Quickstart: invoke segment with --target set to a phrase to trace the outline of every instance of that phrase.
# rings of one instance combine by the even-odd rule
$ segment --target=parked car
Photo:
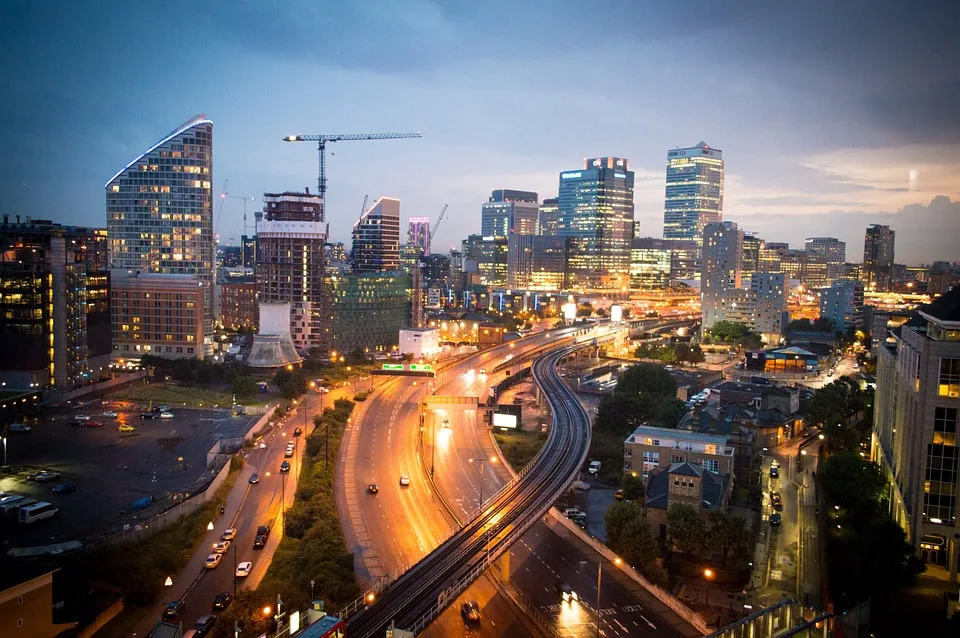
[[[104,411],[102,416],[106,418],[115,418],[119,416],[117,412],[109,410],[105,411]]]
[[[782,497],[779,492],[771,492],[771,504],[774,509],[782,509],[783,505]]]
[[[245,561],[240,563],[237,567],[235,574],[236,577],[245,577],[249,575],[252,569],[252,562],[248,561]]]
[[[481,616],[478,603],[475,601],[466,601],[461,606],[461,615],[465,622],[469,624],[479,624],[481,620]]]
[[[52,488],[52,493],[60,494],[74,492],[76,488],[76,484],[71,481],[61,483]]]
[[[270,532],[270,527],[267,525],[262,525],[257,528],[255,537],[253,545],[254,549],[262,549],[265,545]]]
[[[226,528],[221,535],[221,541],[233,541],[236,537],[238,532],[237,528]]]
[[[216,621],[216,616],[210,614],[206,614],[197,619],[194,627],[197,636],[202,636],[208,633],[212,628]]]
[[[170,419],[174,418],[174,414],[164,411],[160,413],[160,418],[163,419]]]
[[[368,493],[373,494],[377,494],[378,492],[378,487],[376,483],[370,483],[367,489]]]
[[[156,419],[160,418],[160,413],[154,412],[144,412],[140,414],[141,419]]]
[[[213,569],[217,567],[220,563],[222,559],[222,554],[214,553],[207,556],[205,563],[205,568],[209,569]]]
[[[256,484],[260,482],[260,478],[258,473],[254,472],[250,477],[248,482],[251,484]]]
[[[135,427],[131,425],[125,424],[121,424],[121,425],[117,427],[119,432],[127,433],[135,431]]]
[[[82,421],[88,421],[92,418],[90,416],[81,414],[77,414],[76,416],[75,414],[74,420],[79,422]]]
[[[624,490],[621,488],[616,491],[615,495],[615,499],[618,500],[623,500],[624,498]]]
[[[288,461],[284,461],[283,463],[282,461],[280,468],[280,472],[283,473],[289,472],[291,467],[289,462]]]
[[[101,428],[104,424],[100,421],[92,420],[88,420],[84,422],[85,427],[97,428]]]
[[[14,423],[9,426],[9,432],[30,432],[32,428],[28,425],[24,423]]]
[[[221,592],[216,595],[213,602],[213,611],[221,611],[227,608],[233,600],[234,596],[232,593],[226,592]]]
[[[408,475],[402,475],[400,478],[399,482],[400,486],[404,487],[408,487],[411,483],[411,481]]]
[[[176,619],[184,612],[186,604],[180,600],[176,600],[169,602],[162,615],[164,619]]]
[[[769,516],[769,523],[774,526],[778,526],[781,525],[782,519],[781,514],[777,512],[774,513]]]
[[[57,480],[61,478],[61,474],[57,472],[48,471],[44,471],[34,476],[33,480],[43,483],[44,482],[51,482]]]

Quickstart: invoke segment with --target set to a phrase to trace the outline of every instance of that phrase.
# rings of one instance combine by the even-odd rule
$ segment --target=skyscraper
[[[203,335],[204,343],[197,356],[212,353],[214,258],[212,192],[212,121],[198,114],[135,158],[105,183],[108,239],[108,259],[110,268],[145,273],[191,275],[200,281],[205,290]]]
[[[323,320],[326,314],[323,283],[326,266],[325,247],[327,238],[322,196],[305,192],[264,193],[264,209],[262,217],[258,223],[256,273],[259,302],[266,304],[290,303],[290,335],[295,345],[301,348],[317,346],[323,334]]]
[[[809,260],[826,263],[828,283],[843,277],[845,268],[846,256],[846,243],[835,238],[829,237],[814,237],[805,239],[805,247]]]
[[[424,256],[430,255],[430,219],[427,217],[411,217],[408,222],[407,239],[407,245],[415,245],[420,247]]]
[[[536,234],[539,214],[538,194],[533,192],[503,189],[493,190],[488,202],[483,204],[481,212],[481,234],[486,237],[508,237],[510,233],[525,234]]]
[[[667,157],[664,220],[664,238],[693,240],[700,243],[705,225],[709,222],[722,222],[724,179],[724,165],[721,151],[710,147],[702,141],[694,147],[670,150]]]
[[[646,291],[655,290],[663,290],[669,287],[671,279],[672,256],[671,241],[657,238],[634,238],[631,245],[630,286],[632,290]]]
[[[760,271],[760,252],[764,245],[763,240],[754,233],[750,232],[744,232],[743,252],[742,263],[742,275],[748,275]]]
[[[377,200],[361,217],[353,226],[352,235],[353,240],[352,259],[354,272],[360,273],[369,272],[385,272],[399,270],[400,200],[383,196]]]
[[[529,290],[560,291],[564,288],[566,260],[566,238],[554,236],[526,235],[512,234],[508,240],[507,258],[508,258],[507,286],[512,289]]]
[[[887,225],[873,224],[867,228],[865,235],[863,265],[861,271],[861,280],[866,288],[882,291],[889,290],[890,286],[894,260],[894,250],[895,232]]]
[[[549,236],[558,234],[559,198],[546,198],[540,203],[538,229],[540,235],[545,235]]]
[[[629,168],[628,159],[614,157],[585,159],[584,168],[560,173],[558,212],[558,235],[568,237],[568,287],[580,291],[624,291],[629,285],[630,246],[633,236],[634,192],[634,173]]]
[[[722,311],[723,296],[726,291],[739,288],[741,284],[743,241],[743,231],[738,229],[736,222],[710,222],[704,227],[702,241],[703,258],[701,272],[701,289],[702,333],[707,334],[716,322],[724,319]]]

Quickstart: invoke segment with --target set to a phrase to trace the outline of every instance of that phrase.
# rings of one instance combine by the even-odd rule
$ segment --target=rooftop
[[[672,438],[681,439],[687,441],[699,441],[707,443],[714,443],[723,445],[728,443],[728,437],[721,435],[711,434],[651,426],[641,425],[636,428],[630,438],[629,436],[626,442],[638,442],[634,439],[649,437]]]
[[[960,285],[955,287],[930,304],[919,308],[919,314],[927,319],[936,323],[960,323]]]
[[[687,462],[673,463],[669,468],[659,468],[650,473],[647,481],[646,500],[646,506],[666,510],[669,506],[669,499],[668,495],[670,475],[683,476],[697,476],[702,478],[702,488],[700,496],[700,507],[704,509],[715,509],[721,507],[727,478],[718,474],[705,469],[701,465]]]

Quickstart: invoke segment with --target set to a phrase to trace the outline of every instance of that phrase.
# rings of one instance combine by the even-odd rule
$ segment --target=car
[[[262,525],[257,528],[253,546],[254,549],[262,549],[265,545],[270,532],[270,527],[267,525]]]
[[[484,376],[487,374],[487,370],[485,368],[481,368],[479,372],[480,375]]]
[[[135,427],[131,425],[126,424],[122,424],[118,426],[118,431],[123,433],[127,433],[135,431]]]
[[[28,425],[24,423],[14,423],[9,426],[9,432],[30,432],[32,428]]]
[[[568,518],[575,521],[586,519],[586,513],[577,508],[573,507],[574,508],[566,508],[564,511],[564,515]]]
[[[162,412],[166,412],[170,410],[169,406],[165,405],[160,405],[156,407],[155,406],[154,411]]]
[[[44,471],[34,476],[33,480],[40,482],[51,482],[60,479],[61,477],[60,473],[56,472],[48,471]]]
[[[213,543],[212,548],[216,554],[223,554],[227,552],[231,544],[231,540],[222,540],[217,542]]]
[[[297,437],[301,436],[302,432],[302,428],[300,427],[296,427],[293,432],[293,436]]]
[[[227,608],[233,600],[234,596],[232,593],[226,592],[221,592],[216,595],[213,602],[213,611],[221,611]]]
[[[294,453],[294,449],[292,446],[288,446],[285,450],[284,454],[285,458],[288,458],[293,457]]]
[[[771,504],[774,509],[782,509],[783,505],[782,497],[779,492],[771,492]]]
[[[71,481],[61,483],[52,488],[52,492],[58,494],[74,492],[76,488],[76,484]]]
[[[479,608],[479,604],[475,601],[467,601],[461,604],[461,615],[465,622],[469,624],[479,624],[481,620],[481,616]]]
[[[779,460],[777,459],[773,459],[771,462],[771,467],[774,467],[779,468],[781,465]]]
[[[212,553],[206,558],[204,566],[208,569],[213,569],[217,567],[220,563],[222,559],[222,554],[216,553]]]
[[[558,581],[555,587],[564,602],[576,601],[579,599],[577,594],[568,583],[562,581]]]
[[[102,416],[106,418],[116,418],[120,415],[115,411],[108,410],[103,412]]]
[[[245,561],[238,564],[235,574],[236,577],[245,577],[249,575],[252,569],[252,562],[248,561]]]
[[[410,479],[408,475],[402,475],[400,478],[399,482],[400,486],[404,487],[408,487],[411,483]]]
[[[170,419],[174,418],[174,414],[164,411],[159,414],[161,419]]]
[[[827,374],[828,377],[830,377],[834,376],[835,371],[832,369],[830,369]]]
[[[251,484],[256,484],[260,482],[260,478],[258,473],[254,472],[249,478],[248,482]]]
[[[777,526],[781,525],[782,519],[781,514],[777,512],[770,515],[769,520],[770,525]]]
[[[160,418],[160,414],[155,412],[143,412],[140,416],[141,419],[156,419]]]
[[[291,467],[289,462],[285,461],[281,463],[280,468],[280,472],[283,473],[289,472]]]
[[[770,478],[779,478],[780,474],[779,471],[779,467],[774,466],[770,466],[769,474]]]
[[[216,621],[216,616],[209,614],[205,614],[196,621],[194,628],[196,631],[196,635],[201,636],[209,632],[212,628]]]
[[[236,537],[238,532],[237,528],[227,528],[222,532],[220,539],[222,541],[233,541]]]
[[[103,423],[100,421],[92,420],[88,420],[84,422],[85,427],[98,428],[99,428],[103,427]]]
[[[88,421],[92,418],[90,416],[81,414],[77,414],[74,418],[74,421],[78,421],[79,422],[84,421]]]
[[[624,498],[624,490],[621,488],[616,491],[615,495],[615,499],[618,500],[623,500]]]
[[[186,605],[182,600],[176,600],[168,603],[162,615],[164,619],[176,619],[184,612]]]
[[[379,490],[378,491],[378,487],[376,483],[370,483],[367,489],[368,493],[373,494],[377,494]]]

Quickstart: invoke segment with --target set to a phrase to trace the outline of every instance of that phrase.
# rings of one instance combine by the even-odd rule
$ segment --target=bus
[[[19,509],[19,523],[28,524],[56,515],[59,511],[57,507],[51,503],[45,502],[41,502]]]

